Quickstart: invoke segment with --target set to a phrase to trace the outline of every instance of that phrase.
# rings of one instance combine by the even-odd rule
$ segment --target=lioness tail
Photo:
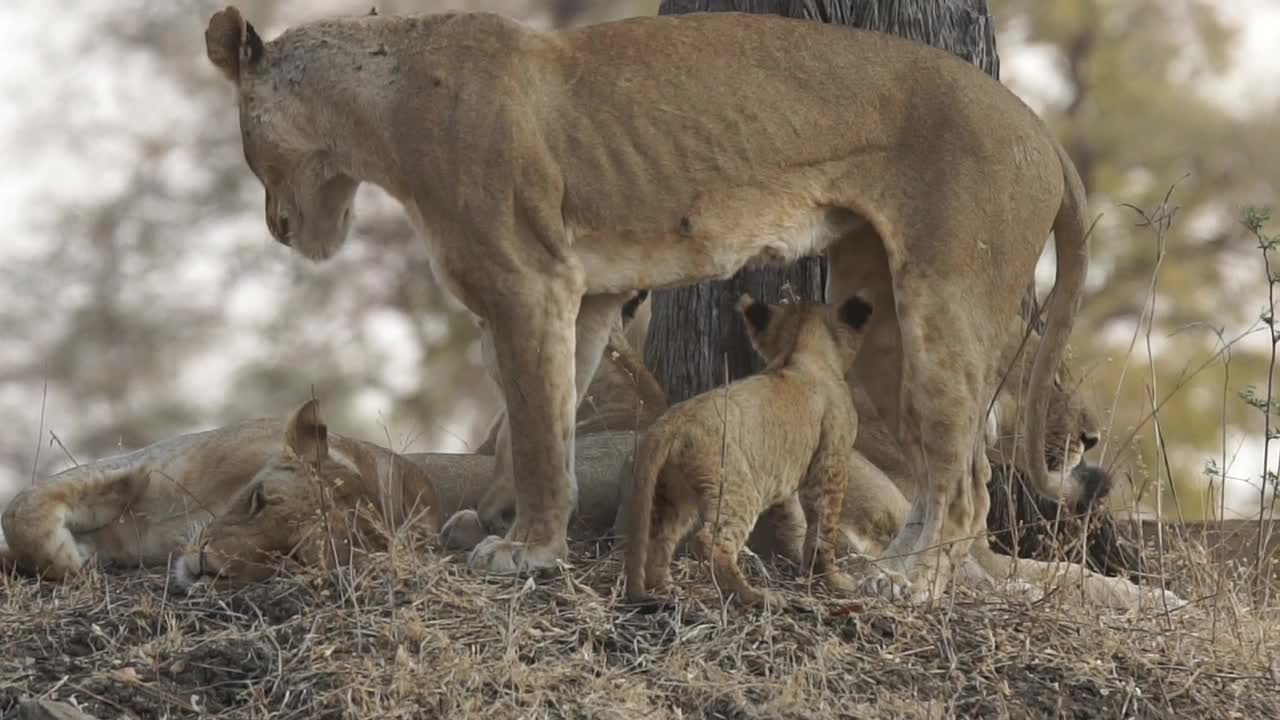
[[[1033,366],[1025,416],[1025,440],[1023,446],[1027,454],[1023,465],[1030,473],[1033,484],[1044,496],[1059,500],[1075,501],[1065,487],[1054,488],[1045,461],[1045,428],[1049,394],[1052,390],[1054,375],[1064,359],[1079,301],[1084,288],[1089,262],[1089,231],[1086,213],[1086,192],[1077,170],[1063,147],[1055,142],[1064,178],[1063,198],[1053,226],[1057,266],[1053,293],[1047,308],[1046,332]],[[1083,484],[1073,474],[1072,481],[1077,492]]]

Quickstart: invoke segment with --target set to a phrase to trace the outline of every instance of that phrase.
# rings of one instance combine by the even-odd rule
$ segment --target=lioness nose
[[[291,242],[290,233],[290,224],[287,216],[281,215],[276,217],[272,234],[277,241],[286,246],[290,246]]]
[[[1081,443],[1086,451],[1091,449],[1099,443],[1100,437],[1098,433],[1090,432],[1085,432],[1080,435]]]

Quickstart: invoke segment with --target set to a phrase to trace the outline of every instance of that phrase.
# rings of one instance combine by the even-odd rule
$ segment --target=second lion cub
[[[769,363],[762,372],[673,405],[645,434],[638,452],[635,479],[626,519],[624,559],[628,598],[634,601],[650,599],[650,590],[664,591],[671,585],[670,564],[678,543],[701,520],[694,546],[710,560],[718,586],[747,604],[781,604],[778,595],[751,587],[738,564],[738,556],[761,513],[798,493],[808,522],[803,556],[836,590],[852,590],[852,579],[835,569],[834,551],[857,426],[857,415],[844,380],[862,342],[862,330],[873,309],[855,295],[838,308],[814,303],[769,305],[744,294],[737,303],[755,350]]]

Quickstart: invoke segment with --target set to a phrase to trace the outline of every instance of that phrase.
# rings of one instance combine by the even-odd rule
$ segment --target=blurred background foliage
[[[398,207],[376,188],[361,188],[354,237],[338,258],[317,266],[271,241],[262,219],[262,192],[242,160],[232,87],[205,60],[202,33],[209,15],[225,3],[200,0],[90,4],[79,0],[17,0],[0,39],[13,69],[0,82],[10,107],[0,111],[0,146],[13,163],[0,195],[13,210],[0,251],[0,406],[11,430],[0,437],[0,483],[11,487],[83,460],[246,417],[280,415],[315,392],[338,431],[414,451],[464,451],[478,441],[496,404],[496,392],[480,366],[475,325],[432,279],[423,242],[414,236]],[[1257,240],[1238,222],[1246,205],[1273,205],[1280,176],[1276,95],[1230,89],[1243,15],[1225,16],[1208,0],[1063,1],[991,0],[1004,81],[1047,119],[1077,162],[1100,222],[1094,234],[1090,283],[1073,339],[1086,390],[1113,421],[1105,456],[1134,486],[1115,499],[1195,519],[1219,501],[1205,493],[1208,462],[1235,480],[1228,504],[1239,512],[1255,512],[1262,461],[1262,416],[1238,396],[1250,386],[1265,389],[1269,369],[1266,333],[1253,332],[1221,358],[1222,341],[1256,330],[1268,290]],[[658,0],[394,0],[375,3],[381,14],[479,8],[501,12],[547,28],[656,13]],[[371,0],[277,1],[245,6],[265,37],[311,17],[368,12]],[[1178,209],[1159,238],[1126,203],[1153,214],[1176,182],[1168,203]],[[1148,362],[1146,320],[1158,251],[1160,260]],[[1158,414],[1167,461],[1157,452],[1151,403],[1171,395]],[[1039,274],[1043,294],[1052,284],[1052,248]]]
[[[1251,384],[1265,389],[1269,354],[1266,331],[1249,333],[1226,354],[1205,366],[1223,347],[1218,332],[1229,341],[1255,329],[1267,302],[1267,279],[1257,241],[1239,222],[1247,205],[1273,205],[1280,177],[1276,100],[1257,93],[1220,93],[1233,66],[1242,26],[1219,13],[1222,4],[1206,0],[1081,0],[1047,3],[1036,0],[992,0],[1006,82],[1019,92],[1017,58],[1035,50],[1055,74],[1054,87],[1032,103],[1061,138],[1078,167],[1090,195],[1091,213],[1102,215],[1092,240],[1090,283],[1073,336],[1077,359],[1088,372],[1085,385],[1099,406],[1113,411],[1107,458],[1130,475],[1146,503],[1154,504],[1156,487],[1175,490],[1164,497],[1165,513],[1200,518],[1210,504],[1205,466],[1211,458],[1241,489],[1248,482],[1254,492],[1227,495],[1228,505],[1249,513],[1256,504],[1262,471],[1262,416],[1239,397]],[[1151,400],[1165,401],[1157,416],[1169,467],[1157,453]],[[1168,222],[1145,227],[1143,215],[1124,205],[1136,206],[1150,218],[1172,215]],[[1148,362],[1146,324],[1149,314],[1152,361]],[[1152,303],[1152,278],[1159,257],[1159,275]],[[1124,443],[1137,428],[1137,442]]]

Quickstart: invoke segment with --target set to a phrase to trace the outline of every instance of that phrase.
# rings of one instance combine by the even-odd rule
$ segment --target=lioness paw
[[[1171,591],[1149,586],[1141,586],[1130,583],[1129,585],[1132,590],[1129,598],[1113,600],[1111,604],[1117,607],[1128,607],[1135,610],[1139,608],[1146,612],[1164,612],[1166,608],[1170,611],[1178,610],[1190,605],[1190,603]]]
[[[558,561],[567,554],[565,547],[558,548],[550,545],[542,546],[510,541],[496,536],[488,536],[474,547],[468,557],[468,567],[474,571],[503,575],[531,574],[540,571],[558,569]]]
[[[1026,602],[1037,602],[1044,597],[1044,593],[1041,588],[1023,580],[1015,578],[1011,578],[1003,583],[1003,586],[999,588],[1007,596]],[[994,585],[998,584],[993,582]]]
[[[487,537],[487,533],[479,518],[478,512],[473,509],[463,509],[453,514],[441,529],[439,534],[441,543],[447,550],[471,550],[475,548]]]
[[[834,591],[841,594],[851,594],[857,592],[858,588],[858,584],[850,574],[840,571],[830,573],[825,576],[825,580],[828,586]]]
[[[893,571],[877,567],[870,575],[863,580],[861,588],[863,593],[895,603],[908,602],[915,600],[911,582],[906,575]]]
[[[744,605],[754,607],[772,609],[776,610],[786,608],[789,604],[787,597],[780,592],[773,590],[763,590],[749,589],[739,593],[736,599]]]
[[[1171,591],[1165,590],[1157,590],[1155,593],[1154,604],[1157,609],[1163,609],[1166,607],[1171,611],[1181,609],[1190,605],[1189,601],[1183,599],[1179,596]]]

